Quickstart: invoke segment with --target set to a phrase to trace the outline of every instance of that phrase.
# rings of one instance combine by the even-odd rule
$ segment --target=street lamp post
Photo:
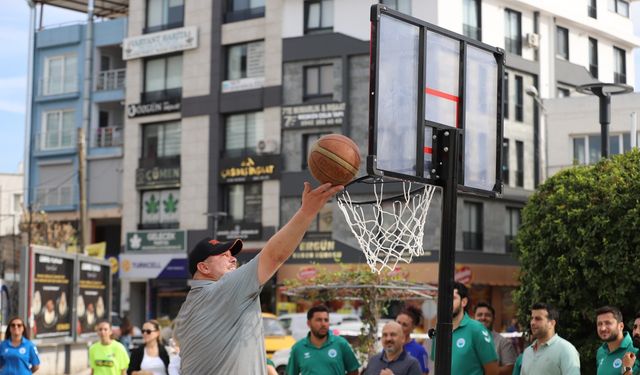
[[[542,122],[537,118],[539,124],[538,139],[538,144],[536,145],[539,151],[539,182],[542,182],[546,180],[546,174],[547,152],[546,141],[547,113],[542,100],[536,87],[534,86],[528,86],[525,91],[527,95],[531,96],[534,100],[542,115]]]
[[[611,103],[611,96],[615,95],[628,93],[634,91],[632,86],[620,83],[593,83],[591,84],[582,85],[575,88],[579,92],[588,95],[596,95],[599,99],[599,120],[601,127],[601,154],[603,158],[607,158],[609,155],[609,126],[611,119],[610,109]]]

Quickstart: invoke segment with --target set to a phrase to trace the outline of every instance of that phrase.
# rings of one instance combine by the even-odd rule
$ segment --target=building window
[[[52,111],[44,113],[42,132],[40,138],[41,150],[53,150],[58,149],[71,148],[75,146],[76,132],[75,115],[75,111],[71,110],[64,110],[60,111]]]
[[[143,126],[143,134],[142,157],[144,159],[158,159],[179,156],[181,148],[180,145],[181,143],[180,122],[168,122],[170,123],[152,124]]]
[[[146,103],[159,101],[180,99],[182,94],[182,55],[173,55],[164,57],[145,60],[145,74],[144,91],[142,101]]]
[[[593,78],[598,78],[598,41],[593,38],[589,38],[589,70]]]
[[[557,87],[557,92],[556,97],[561,98],[566,97],[570,97],[570,89],[561,87]]]
[[[593,18],[597,18],[597,0],[588,0],[588,16]]]
[[[514,251],[516,247],[515,244],[515,239],[517,235],[521,222],[521,210],[518,208],[507,208],[507,217],[505,223],[505,238],[506,252],[509,253]]]
[[[250,113],[236,114],[227,116],[225,120],[225,135],[224,154],[228,157],[237,157],[250,154],[255,154],[258,142],[264,138],[264,133],[263,112],[254,112]]]
[[[310,66],[304,68],[304,96],[303,100],[307,101],[320,99],[324,101],[333,99],[333,65],[323,65],[321,66]]]
[[[524,187],[524,143],[521,141],[516,141],[516,163],[517,161],[516,170],[516,187]]]
[[[227,0],[227,6],[225,16],[225,22],[233,22],[255,18],[264,17],[265,13],[265,0]]]
[[[302,170],[308,169],[307,159],[307,155],[308,155],[314,143],[318,140],[323,136],[329,134],[329,132],[325,132],[321,133],[303,134],[303,144],[304,150],[303,148],[302,166]]]
[[[503,99],[504,97],[503,108],[504,119],[508,119],[509,115],[509,91],[510,93],[509,86],[509,77],[508,72],[504,72],[504,83],[503,88],[504,92]]]
[[[146,27],[144,31],[146,33],[150,33],[168,29],[182,27],[184,20],[184,0],[147,0],[146,19]]]
[[[304,26],[305,33],[324,32],[331,31],[333,27],[333,0],[306,0],[304,4],[305,20],[305,28]]]
[[[481,9],[480,0],[464,0],[463,5],[463,34],[466,36],[481,41]]]
[[[564,59],[569,60],[569,30],[563,27],[557,26],[556,29],[556,56]]]
[[[625,50],[615,47],[614,48],[614,83],[621,83],[626,84],[626,54]]]
[[[333,216],[333,202],[328,202],[320,211],[310,226],[308,232],[332,232]]]
[[[523,104],[524,96],[523,77],[516,74],[515,79],[515,92],[516,96],[515,111],[515,120],[521,122],[523,121],[524,115],[523,111],[524,103]]]
[[[18,213],[22,212],[22,194],[13,194],[13,211],[14,213]]]
[[[227,220],[236,223],[243,222],[258,223],[262,222],[262,183],[250,183],[248,184],[238,184],[228,185],[226,189],[225,200],[225,207],[228,214]]]
[[[520,55],[522,54],[522,42],[521,19],[521,13],[509,9],[505,9],[505,51],[515,54]]]
[[[585,137],[573,138],[573,164],[577,164],[582,165],[586,164],[586,152]]]
[[[509,139],[505,138],[503,139],[502,148],[502,156],[501,154],[502,162],[502,166],[501,170],[502,174],[502,180],[505,185],[509,185]]]
[[[77,81],[78,77],[77,66],[77,56],[74,54],[68,55],[54,56],[45,58],[44,65],[44,76],[41,88],[41,95],[53,95],[76,92],[78,91],[78,86]]]
[[[409,0],[381,0],[380,3],[385,5],[392,9],[396,10],[402,13],[410,15],[411,13],[411,1]]]
[[[573,137],[573,163],[582,165],[589,164],[593,164],[597,162],[601,159],[601,135],[588,135],[586,136],[579,136]],[[623,133],[621,134],[614,134],[609,136],[609,154],[614,155],[624,153],[631,150],[631,133]]]
[[[222,91],[226,92],[242,90],[259,88],[264,85],[264,41],[254,42],[234,45],[227,47],[227,59],[225,80],[222,84]]]
[[[483,216],[481,203],[471,202],[465,201],[464,204],[463,231],[463,250],[482,250],[483,246],[483,241],[482,226],[483,228],[482,216]]]
[[[629,2],[624,0],[607,0],[608,2],[608,9],[611,11],[628,18],[629,16]]]
[[[179,228],[180,189],[170,189],[168,190],[159,190],[143,191],[141,194],[141,222],[140,229]]]

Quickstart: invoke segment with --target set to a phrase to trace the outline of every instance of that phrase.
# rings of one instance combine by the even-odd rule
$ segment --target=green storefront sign
[[[186,235],[184,230],[151,230],[147,231],[126,232],[126,250],[135,252],[140,251],[156,251],[160,250],[171,251],[186,251]]]

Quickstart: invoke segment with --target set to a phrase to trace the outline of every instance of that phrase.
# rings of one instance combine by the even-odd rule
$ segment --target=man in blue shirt
[[[422,374],[425,375],[429,373],[428,364],[428,358],[427,353],[423,346],[409,336],[420,323],[422,315],[420,310],[412,306],[408,306],[399,313],[396,318],[396,322],[400,324],[402,327],[404,339],[404,351],[405,351],[419,361]]]

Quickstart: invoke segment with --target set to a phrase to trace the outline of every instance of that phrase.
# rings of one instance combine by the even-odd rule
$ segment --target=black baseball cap
[[[196,245],[188,255],[189,265],[189,270],[192,276],[194,275],[197,270],[197,264],[205,260],[210,256],[223,254],[227,251],[231,251],[231,254],[234,256],[242,250],[243,244],[241,240],[237,239],[224,243],[209,237],[205,237],[199,242]]]

